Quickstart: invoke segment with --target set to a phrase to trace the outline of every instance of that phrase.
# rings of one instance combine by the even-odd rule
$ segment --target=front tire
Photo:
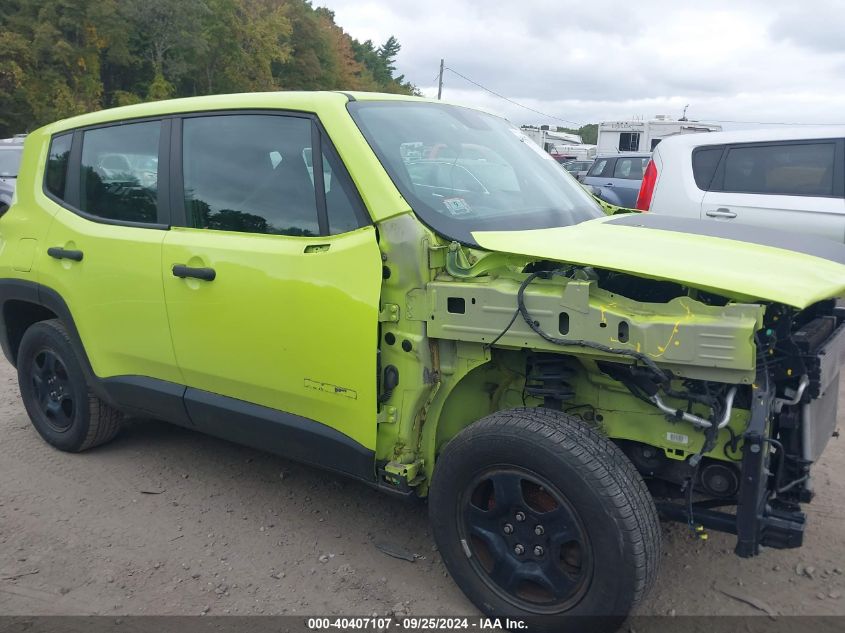
[[[109,441],[118,433],[122,416],[120,412],[101,400],[89,389],[80,363],[65,327],[57,319],[35,323],[27,329],[22,339],[17,356],[18,379],[23,403],[34,427],[45,441],[56,448],[67,452],[80,452]]]
[[[446,445],[439,457],[432,480],[429,501],[434,538],[445,563],[456,583],[480,610],[491,617],[521,618],[538,630],[608,630],[618,625],[654,583],[660,555],[660,531],[655,505],[634,466],[616,445],[578,418],[540,407],[497,412],[464,429]]]

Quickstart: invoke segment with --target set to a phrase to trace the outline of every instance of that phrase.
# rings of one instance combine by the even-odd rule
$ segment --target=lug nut
[[[518,555],[522,555],[525,551],[523,545],[519,544],[516,544],[514,548],[514,552]]]
[[[544,534],[544,529],[542,525],[537,525],[534,530],[535,534],[536,535],[540,536]]]
[[[512,525],[510,524],[505,524],[503,528],[503,532],[508,535],[513,533],[514,529]]]
[[[542,546],[536,545],[538,546],[535,546],[533,551],[535,556],[539,557],[543,556],[544,552],[544,550]]]
[[[521,522],[525,520],[525,514],[520,511],[516,513],[515,517],[516,521]]]

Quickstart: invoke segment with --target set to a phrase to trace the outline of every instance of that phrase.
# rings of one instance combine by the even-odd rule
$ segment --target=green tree
[[[123,0],[123,11],[130,28],[136,48],[152,65],[153,77],[159,88],[164,88],[164,82],[175,84],[190,71],[190,58],[200,55],[205,51],[207,42],[202,38],[201,26],[202,18],[210,11],[204,0]]]
[[[401,47],[393,36],[377,47],[371,41],[359,42],[344,32],[329,9],[314,8],[309,0],[2,0],[0,7],[0,137],[31,129],[51,121],[87,111],[163,98],[231,92],[288,89],[344,89],[415,93],[416,88],[397,73],[396,59]]]

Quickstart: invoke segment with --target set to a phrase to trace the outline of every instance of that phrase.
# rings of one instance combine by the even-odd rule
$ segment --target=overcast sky
[[[338,24],[354,37],[379,43],[394,34],[403,46],[397,60],[397,69],[429,96],[436,96],[436,76],[441,56],[449,67],[494,91],[556,118],[544,117],[503,101],[448,71],[444,75],[443,99],[484,108],[504,115],[516,123],[575,124],[667,114],[678,117],[689,103],[688,118],[703,120],[822,123],[845,123],[845,2],[754,0],[686,3],[651,0],[631,2],[532,0],[505,2],[493,0],[314,0],[314,4],[334,10]]]

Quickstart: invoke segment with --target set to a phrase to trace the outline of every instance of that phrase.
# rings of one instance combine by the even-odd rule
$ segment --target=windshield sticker
[[[472,210],[469,204],[462,198],[447,198],[442,201],[452,216],[462,216],[470,214]]]

